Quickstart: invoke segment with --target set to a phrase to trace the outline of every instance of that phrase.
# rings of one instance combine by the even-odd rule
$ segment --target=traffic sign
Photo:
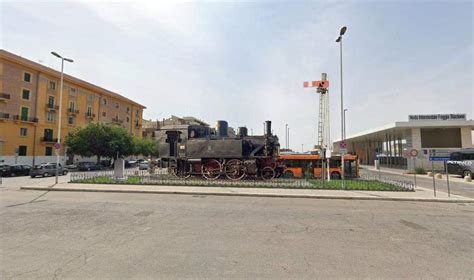
[[[55,143],[54,145],[54,149],[59,150],[61,147],[60,143]]]
[[[413,157],[417,157],[418,155],[418,150],[414,149],[411,149],[410,152],[410,156]]]
[[[450,151],[446,149],[433,149],[429,150],[429,160],[432,161],[446,161],[450,160]]]
[[[341,140],[343,141],[340,141],[339,146],[340,149],[347,149],[347,142],[345,140]]]
[[[343,154],[347,153],[347,142],[345,140],[341,140],[343,141],[340,141],[339,146],[340,153]]]
[[[450,159],[450,157],[430,157],[429,160],[432,161],[449,161]]]

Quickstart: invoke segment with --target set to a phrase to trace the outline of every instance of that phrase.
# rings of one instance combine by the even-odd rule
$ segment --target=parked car
[[[474,179],[474,149],[469,148],[467,149],[462,149],[458,151],[454,152],[450,154],[450,159],[447,163],[448,172],[451,174],[455,174],[460,175],[464,177],[468,176]]]
[[[18,176],[28,176],[30,172],[31,168],[31,166],[29,165],[22,165],[18,164],[16,165],[12,165],[7,167],[2,170],[2,177],[6,177],[11,176],[11,177]]]
[[[56,173],[56,169],[58,171],[59,175],[65,175],[69,172],[68,171],[67,169],[63,168],[61,164],[60,163],[57,169],[56,167],[56,163],[48,163],[44,164],[38,165],[31,169],[30,174],[31,178],[34,178],[38,176],[46,177],[49,176],[55,176]]]
[[[142,161],[139,165],[139,170],[145,170],[149,169],[150,165],[148,161]]]
[[[78,168],[76,164],[67,164],[69,165],[65,165],[65,168],[69,170],[76,170]]]
[[[102,168],[102,166],[97,164],[93,162],[80,162],[77,166],[78,170],[81,171],[101,170]]]
[[[10,166],[5,164],[1,164],[0,167],[0,177],[6,177],[6,175],[5,175]]]

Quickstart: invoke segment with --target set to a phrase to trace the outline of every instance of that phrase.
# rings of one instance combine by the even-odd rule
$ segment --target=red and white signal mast
[[[318,128],[318,136],[317,147],[320,151],[320,154],[323,159],[326,159],[332,149],[330,137],[330,122],[329,99],[329,82],[327,79],[327,74],[322,72],[322,79],[319,81],[314,81],[310,82],[306,81],[303,84],[305,88],[309,87],[316,88],[316,93],[319,94],[319,103]],[[329,179],[329,161],[327,161],[327,170],[328,174],[327,178]],[[324,168],[323,166],[322,177],[323,181],[325,176]]]

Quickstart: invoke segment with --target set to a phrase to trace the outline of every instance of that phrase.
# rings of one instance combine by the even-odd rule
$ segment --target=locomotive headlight
[[[180,145],[180,149],[183,150],[185,149],[185,145]]]

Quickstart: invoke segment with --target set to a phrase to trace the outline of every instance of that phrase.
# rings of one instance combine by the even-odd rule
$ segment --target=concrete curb
[[[366,200],[389,201],[401,201],[424,202],[462,203],[474,203],[474,199],[457,199],[435,198],[410,198],[388,197],[350,196],[319,195],[311,194],[281,194],[259,193],[227,193],[203,191],[165,190],[129,190],[107,189],[64,188],[62,187],[49,187],[28,186],[19,188],[22,190],[58,191],[89,192],[120,193],[130,193],[163,194],[192,195],[224,196],[258,197],[289,198],[298,198],[321,199],[331,199],[354,200]]]

